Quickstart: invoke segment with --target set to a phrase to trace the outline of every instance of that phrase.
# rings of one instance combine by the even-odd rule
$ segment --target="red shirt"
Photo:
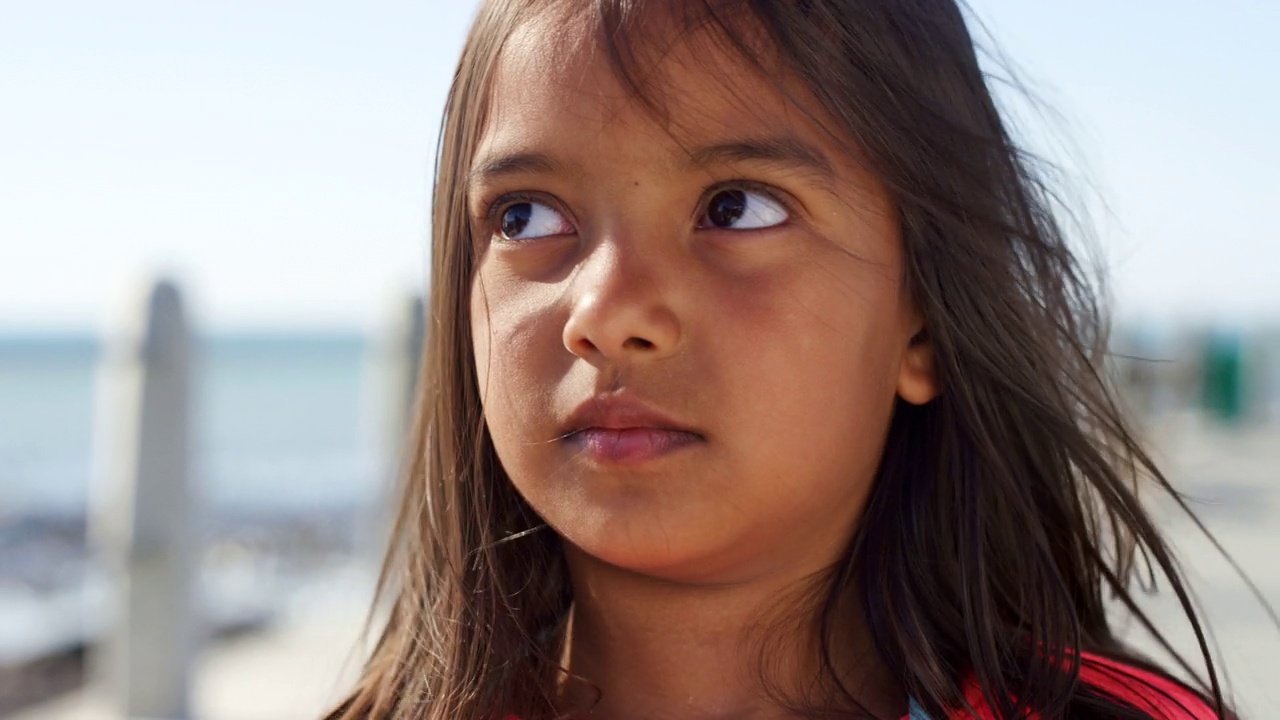
[[[1089,653],[1081,653],[1080,680],[1091,687],[1120,699],[1159,720],[1220,720],[1211,708],[1195,694],[1178,683],[1155,674]],[[965,697],[979,714],[975,717],[962,710],[953,712],[948,718],[938,720],[995,720],[996,716],[976,685],[970,684]],[[928,720],[926,716],[908,714],[901,720]],[[513,714],[505,720],[520,720]]]
[[[1159,720],[1219,720],[1218,716],[1200,697],[1177,682],[1132,666],[1089,653],[1081,653],[1080,680],[1095,689],[1120,699]],[[979,688],[970,685],[965,698],[979,713],[977,720],[995,720],[995,716]],[[971,715],[963,711],[952,714],[947,720],[975,720]]]

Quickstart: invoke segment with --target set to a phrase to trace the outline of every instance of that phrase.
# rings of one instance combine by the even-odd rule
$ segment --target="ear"
[[[940,393],[940,388],[933,344],[926,330],[921,325],[908,342],[899,371],[897,386],[897,394],[906,402],[917,405],[923,405],[934,399]]]

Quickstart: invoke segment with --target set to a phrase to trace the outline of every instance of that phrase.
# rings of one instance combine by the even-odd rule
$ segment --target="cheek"
[[[522,429],[534,425],[530,421],[545,415],[550,407],[549,398],[561,369],[563,355],[553,299],[540,297],[529,289],[502,280],[482,271],[473,286],[471,306],[471,328],[481,399],[487,423],[495,442],[500,445],[511,444]]]
[[[878,462],[880,444],[894,403],[904,312],[896,283],[875,268],[856,261],[818,266],[815,261],[788,281],[754,288],[720,309],[715,320],[722,349],[718,354],[724,375],[733,379],[726,388],[743,411],[736,414],[754,426],[749,433],[760,447],[774,447],[780,463],[802,459],[832,468],[862,469]]]
[[[787,272],[735,287],[732,293],[721,293],[712,324],[735,330],[716,333],[722,339],[733,342],[742,360],[771,358],[771,363],[784,365],[794,381],[802,383],[814,376],[805,369],[828,368],[835,372],[827,380],[859,384],[882,383],[898,355],[899,336],[906,321],[906,308],[901,301],[900,284],[879,266],[850,257],[835,259],[824,253],[818,253],[798,261]],[[761,370],[775,374],[780,368],[772,366]]]

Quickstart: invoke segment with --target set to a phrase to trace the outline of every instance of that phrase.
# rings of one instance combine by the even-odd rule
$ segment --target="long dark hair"
[[[514,713],[528,720],[554,716],[562,632],[572,599],[559,540],[511,488],[485,430],[470,339],[469,296],[475,260],[466,217],[466,180],[485,117],[491,75],[505,40],[527,14],[557,4],[574,22],[594,23],[594,39],[626,87],[660,113],[660,91],[644,73],[642,17],[656,6],[703,30],[763,73],[775,70],[756,52],[763,37],[775,62],[810,91],[834,136],[856,138],[866,162],[889,190],[903,231],[907,282],[933,345],[943,393],[922,407],[898,402],[870,500],[855,536],[823,588],[821,653],[832,684],[853,707],[853,695],[840,687],[830,660],[842,638],[841,599],[853,592],[882,661],[931,715],[964,706],[964,682],[975,682],[1001,717],[1149,718],[1149,714],[1078,682],[1081,650],[1162,672],[1121,644],[1107,618],[1104,594],[1113,595],[1171,653],[1168,643],[1135,602],[1134,580],[1140,572],[1159,573],[1175,593],[1200,644],[1199,673],[1179,657],[1184,672],[1201,677],[1199,690],[1224,718],[1229,716],[1205,636],[1171,551],[1136,495],[1142,484],[1159,489],[1190,511],[1141,446],[1103,369],[1108,323],[1099,295],[1100,276],[1066,236],[1063,209],[1041,166],[1013,142],[992,97],[962,10],[954,0],[705,0],[701,2],[494,0],[484,3],[465,47],[445,110],[434,195],[430,312],[415,434],[391,550],[379,586],[391,613],[357,688],[330,718],[490,719]]]

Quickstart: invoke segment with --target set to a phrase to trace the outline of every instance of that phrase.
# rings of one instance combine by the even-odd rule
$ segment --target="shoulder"
[[[1093,654],[1083,653],[1081,657],[1080,678],[1082,682],[1101,692],[1110,695],[1131,705],[1159,720],[1218,720],[1218,716],[1208,704],[1196,693],[1177,681],[1150,671]]]

